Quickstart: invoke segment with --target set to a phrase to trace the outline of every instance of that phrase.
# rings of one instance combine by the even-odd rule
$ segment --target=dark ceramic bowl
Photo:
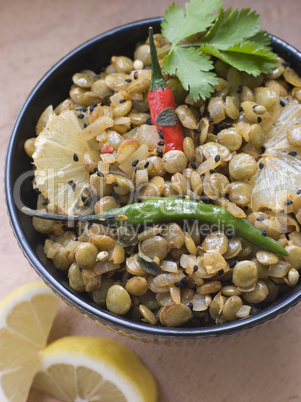
[[[30,161],[23,149],[25,140],[33,136],[35,132],[35,125],[42,111],[50,104],[55,106],[68,96],[72,75],[83,69],[91,69],[97,71],[108,64],[112,55],[127,55],[132,57],[135,44],[146,39],[149,26],[153,26],[156,33],[160,30],[160,18],[135,22],[122,26],[100,35],[78,47],[57,63],[38,83],[29,96],[19,114],[11,135],[7,153],[5,176],[6,199],[12,226],[19,244],[27,258],[36,271],[51,288],[57,294],[68,304],[86,316],[106,327],[135,338],[157,341],[198,339],[198,340],[236,333],[264,323],[284,312],[298,303],[301,297],[301,283],[275,301],[248,318],[218,326],[213,326],[194,328],[169,328],[152,326],[117,316],[94,304],[88,295],[77,293],[70,288],[66,276],[54,267],[51,261],[45,257],[43,250],[44,237],[33,229],[31,218],[23,214],[20,210],[22,203],[33,208],[36,206],[36,195],[32,188],[32,180],[33,173]],[[274,37],[273,42],[274,51],[290,63],[297,72],[301,75],[301,53],[286,43]]]

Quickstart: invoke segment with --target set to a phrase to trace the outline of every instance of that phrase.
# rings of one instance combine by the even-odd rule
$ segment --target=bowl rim
[[[92,319],[107,327],[112,326],[120,331],[127,331],[161,339],[172,338],[206,338],[232,334],[261,325],[267,322],[296,305],[301,300],[301,289],[295,293],[281,300],[277,305],[269,306],[252,316],[221,325],[185,328],[179,327],[174,328],[154,326],[134,321],[124,317],[117,316],[106,310],[96,307],[72,293],[61,283],[54,278],[38,258],[24,235],[17,213],[17,208],[14,203],[13,196],[13,187],[11,169],[14,163],[13,156],[15,141],[19,125],[31,104],[35,94],[43,85],[51,75],[73,56],[88,46],[112,36],[125,29],[133,29],[138,30],[149,25],[161,23],[163,17],[155,17],[136,21],[116,27],[98,35],[78,46],[64,56],[47,71],[37,83],[29,94],[20,111],[14,124],[7,148],[5,167],[5,196],[8,213],[14,234],[26,258],[46,284],[67,303]],[[272,34],[272,47],[286,52],[301,61],[301,53],[294,47]]]

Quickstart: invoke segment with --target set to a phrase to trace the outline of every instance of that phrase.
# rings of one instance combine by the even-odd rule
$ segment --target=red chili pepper
[[[101,150],[102,155],[103,154],[107,153],[111,153],[115,150],[114,149],[111,145],[107,144],[105,144]]]
[[[152,75],[148,95],[148,100],[151,117],[151,123],[157,126],[157,129],[161,131],[166,145],[165,152],[172,150],[178,150],[183,151],[183,142],[184,138],[183,129],[181,125],[177,119],[173,118],[170,120],[172,113],[176,118],[176,115],[174,111],[176,107],[173,93],[164,80],[158,60],[157,53],[153,38],[153,30],[150,26],[149,31],[149,38],[151,55],[152,69]],[[167,114],[168,118],[163,126],[157,123],[157,118],[161,114],[159,121],[160,121],[162,125]],[[166,112],[162,114],[163,110]]]

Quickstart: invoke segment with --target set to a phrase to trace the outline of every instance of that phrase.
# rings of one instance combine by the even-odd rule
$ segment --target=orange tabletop
[[[301,305],[266,325],[238,336],[234,336],[215,342],[165,346],[131,340],[113,333],[82,316],[62,302],[60,310],[50,335],[50,340],[69,335],[94,335],[111,337],[130,346],[150,369],[158,381],[159,389],[159,402],[260,402],[269,401],[276,402],[301,401],[301,383],[300,379],[301,361]],[[53,64],[71,50],[87,40],[107,30],[122,24],[148,17],[161,16],[171,0],[54,0],[50,1],[30,0],[0,1],[0,60],[1,97],[0,144],[1,162],[0,175],[2,184],[7,142],[15,119],[28,94],[39,79]],[[300,31],[301,0],[225,0],[225,6],[251,7],[261,13],[262,28],[300,48]],[[1,192],[1,203],[0,220],[2,224],[0,247],[1,265],[0,300],[19,285],[39,279],[19,248],[9,225],[3,192]],[[32,390],[27,402],[53,402],[54,399]],[[177,4],[184,6],[184,0],[177,0]]]

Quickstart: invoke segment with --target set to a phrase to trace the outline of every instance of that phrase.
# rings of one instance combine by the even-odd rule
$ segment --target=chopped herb
[[[251,12],[249,8],[244,8],[240,10],[229,8],[225,10],[220,6],[224,3],[220,0],[192,0],[185,5],[185,11],[173,3],[166,11],[161,26],[162,35],[171,42],[168,54],[163,58],[163,70],[165,74],[176,75],[181,82],[184,89],[188,90],[191,98],[196,101],[200,98],[209,98],[214,91],[214,87],[218,81],[216,74],[212,71],[214,67],[210,55],[220,59],[235,68],[255,76],[272,71],[276,64],[276,56],[271,50],[270,46],[271,38],[266,32],[260,30],[259,15],[255,12]],[[197,42],[187,44],[184,40],[197,34],[201,35]],[[217,16],[213,13],[218,9]]]

